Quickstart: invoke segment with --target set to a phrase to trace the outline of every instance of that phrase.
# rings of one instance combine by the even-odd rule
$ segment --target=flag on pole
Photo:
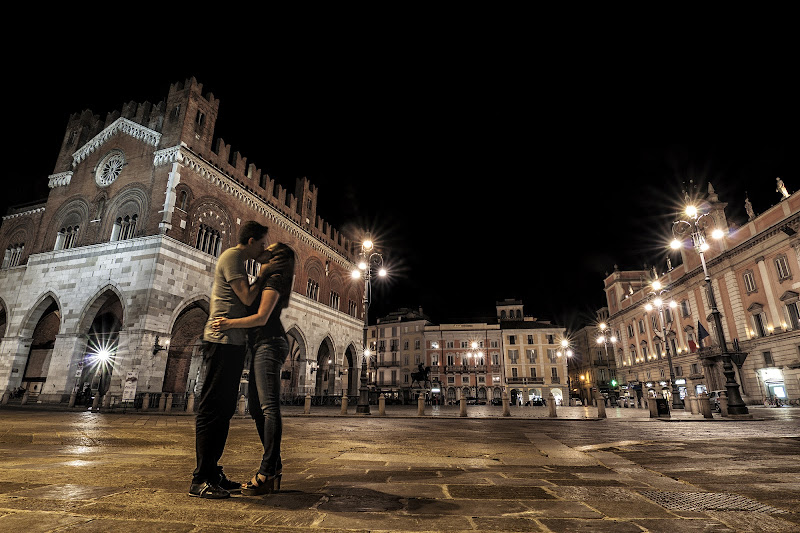
[[[703,345],[703,339],[710,336],[708,332],[702,325],[698,319],[698,337],[700,344],[701,348]]]

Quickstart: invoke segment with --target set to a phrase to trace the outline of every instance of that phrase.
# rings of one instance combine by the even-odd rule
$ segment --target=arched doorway
[[[331,396],[336,394],[335,388],[336,378],[336,367],[333,347],[330,339],[326,337],[321,344],[316,358],[315,396]]]
[[[52,298],[48,298],[46,302],[43,302],[44,308],[42,314],[33,329],[31,344],[22,378],[21,388],[29,393],[29,401],[34,400],[42,390],[46,380],[56,337],[60,329],[61,315],[58,305]]]
[[[281,396],[284,403],[292,403],[299,402],[301,398],[306,394],[299,389],[303,381],[301,378],[301,371],[304,367],[303,362],[306,358],[306,353],[305,342],[300,332],[297,328],[293,327],[287,333],[287,338],[289,342],[289,352],[281,371]]]
[[[98,394],[102,397],[108,392],[115,365],[119,343],[119,335],[122,324],[122,304],[114,291],[107,291],[94,302],[99,305],[87,333],[87,343],[81,363],[82,369],[79,381],[79,390],[84,391],[89,390],[92,395]],[[84,392],[84,402],[89,399]]]
[[[7,324],[7,314],[5,304],[1,298],[0,300],[0,338],[4,337],[5,335]]]
[[[556,405],[563,405],[563,394],[561,389],[557,388],[552,388],[550,392],[553,396]]]
[[[202,370],[202,356],[200,348],[205,325],[208,319],[208,304],[203,300],[198,300],[186,306],[180,313],[173,325],[171,332],[162,391],[173,394],[173,402],[175,402],[174,396],[194,392]]]
[[[349,345],[345,353],[345,361],[346,367],[344,371],[346,374],[346,391],[349,396],[359,395],[360,379],[360,368],[358,365],[359,358],[353,345]]]

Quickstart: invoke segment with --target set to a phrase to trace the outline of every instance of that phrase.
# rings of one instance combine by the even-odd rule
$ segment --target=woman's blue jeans
[[[281,369],[286,359],[289,349],[288,340],[284,337],[272,337],[256,345],[254,349],[249,376],[248,401],[250,414],[256,424],[264,449],[262,460],[258,473],[267,476],[272,476],[282,469],[282,464],[280,456],[280,446],[282,435],[282,422],[280,408]]]

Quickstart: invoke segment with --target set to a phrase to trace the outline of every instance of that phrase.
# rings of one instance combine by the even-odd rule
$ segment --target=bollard
[[[554,397],[552,393],[549,393],[548,396],[549,413],[549,417],[557,417],[556,409],[556,405]]]
[[[7,391],[5,391],[2,396],[2,400],[0,400],[0,404],[5,405],[7,404],[10,396],[10,393]]]
[[[166,393],[162,392],[159,399],[158,411],[160,412],[164,412],[165,408],[166,400]]]
[[[728,403],[727,392],[723,390],[720,394],[719,401],[720,409],[720,413],[722,417],[728,417],[728,408],[727,410]]]
[[[510,411],[508,395],[506,391],[504,390],[501,395],[502,406],[503,406],[502,416],[506,417],[510,416]]]
[[[604,399],[601,393],[598,392],[596,398],[597,402],[597,412],[598,410],[597,417],[600,418],[607,418]]]
[[[658,416],[658,411],[657,404],[655,400],[655,398],[648,398],[647,405],[649,409],[650,414],[650,418],[657,418]]]
[[[386,404],[385,399],[385,395],[380,393],[379,398],[379,416],[385,416],[385,406]]]
[[[699,407],[697,397],[694,393],[693,393],[689,395],[689,398],[691,414],[696,415],[694,414],[699,414]]]
[[[306,415],[310,414],[311,408],[311,398],[310,393],[307,393],[306,398],[305,396],[304,413]]]
[[[70,395],[68,406],[69,407],[71,408],[74,407],[75,403],[76,403],[77,395],[75,391],[73,391]]]
[[[348,397],[345,395],[342,396],[341,405],[341,409],[340,413],[341,415],[345,415],[347,414],[348,404]]]
[[[246,409],[247,403],[246,399],[244,395],[240,395],[238,402],[238,412],[241,416],[246,414]]]
[[[195,397],[194,393],[190,393],[187,400],[186,411],[190,413],[194,411]]]
[[[142,411],[147,411],[149,407],[150,396],[148,392],[143,395],[142,402],[142,408],[141,406]]]
[[[110,393],[107,392],[102,398],[102,407],[107,409],[110,408],[111,402],[111,397]]]
[[[467,416],[466,405],[466,399],[461,397],[460,402],[460,415],[461,417],[465,417]]]
[[[422,416],[426,413],[424,412],[425,406],[425,399],[424,397],[421,393],[418,397],[417,404],[417,414],[418,416]]]
[[[166,397],[165,406],[165,413],[171,413],[172,403],[173,402],[172,393],[168,393]],[[240,404],[240,408],[241,410],[241,406]]]
[[[29,390],[28,392],[27,388],[23,394],[21,401],[21,405],[24,405],[28,403],[29,397]]]
[[[92,403],[92,410],[98,410],[99,406],[100,397],[98,392],[94,397]]]
[[[706,393],[702,393],[699,398],[699,405],[700,411],[703,415],[703,417],[708,419],[713,417],[708,396]]]

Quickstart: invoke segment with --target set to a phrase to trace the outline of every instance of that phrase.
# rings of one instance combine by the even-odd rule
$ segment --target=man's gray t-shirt
[[[209,317],[204,330],[204,341],[225,344],[242,345],[246,344],[246,329],[235,328],[220,332],[211,329],[211,324],[214,319],[219,317],[230,318],[239,318],[247,316],[247,309],[235,293],[231,285],[232,281],[241,278],[247,279],[247,274],[245,266],[245,257],[243,251],[234,247],[226,250],[220,255],[217,262],[211,294]]]

